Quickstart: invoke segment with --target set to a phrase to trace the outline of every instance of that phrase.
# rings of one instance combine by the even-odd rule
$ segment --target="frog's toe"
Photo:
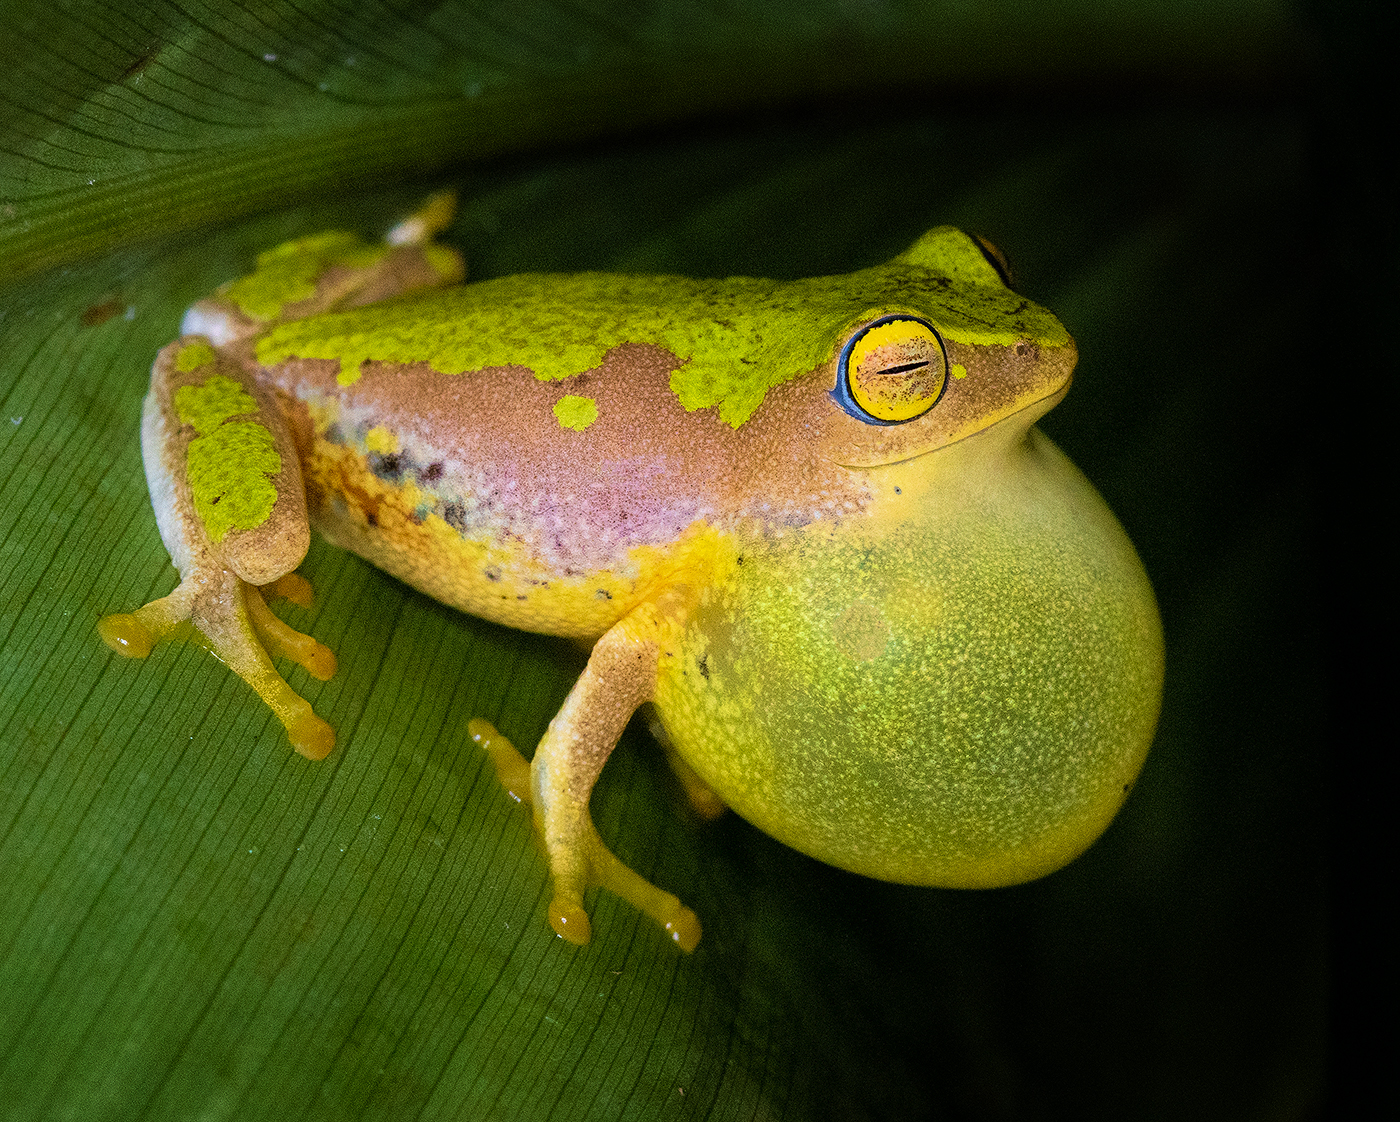
[[[723,815],[729,808],[726,803],[676,751],[668,740],[665,744],[667,751],[667,758],[692,810],[704,821],[712,821]]]
[[[528,803],[531,797],[530,786],[530,764],[506,737],[499,733],[491,723],[481,718],[474,718],[468,721],[468,735],[492,760],[500,782],[512,799],[519,803]]]
[[[449,226],[456,211],[456,195],[454,191],[446,190],[430,196],[414,213],[391,229],[385,236],[385,241],[392,246],[416,246],[428,243],[433,236]]]
[[[605,889],[620,897],[659,925],[680,950],[689,954],[697,946],[702,934],[701,924],[695,912],[683,904],[678,897],[654,885],[622,862],[606,848],[596,834],[592,832],[589,860],[590,873],[589,882]]]
[[[245,600],[250,620],[264,646],[270,654],[286,658],[302,666],[314,678],[325,682],[335,675],[338,663],[333,652],[311,636],[293,629],[270,611],[257,588],[248,585],[245,592]]]
[[[556,894],[549,907],[549,922],[552,929],[561,937],[578,946],[586,945],[591,939],[591,922],[580,901],[574,898],[568,893]]]
[[[332,726],[313,712],[307,703],[305,712],[294,715],[286,726],[287,734],[294,750],[299,754],[314,761],[324,759],[333,750],[335,743],[335,734]]]
[[[273,666],[269,652],[294,660],[322,680],[335,671],[334,654],[313,639],[285,625],[270,612],[257,588],[225,571],[222,581],[209,580],[191,616],[216,655],[257,692],[283,725],[295,750],[310,759],[323,759],[334,747],[334,733],[328,724],[315,715],[309,703],[292,689]]]
[[[118,613],[102,617],[97,624],[99,635],[110,648],[125,657],[144,658],[149,655],[156,642],[168,637],[180,626],[190,620],[196,596],[195,583],[185,581],[170,594],[144,605],[133,613]]]
[[[109,648],[126,657],[135,658],[146,658],[154,647],[155,638],[134,613],[119,613],[102,617],[98,622],[97,627],[100,636]]]
[[[688,954],[694,951],[700,940],[702,933],[702,928],[697,914],[691,909],[682,905],[677,899],[677,908],[673,917],[663,923],[663,928],[679,949]]]
[[[311,608],[313,600],[313,587],[307,579],[294,571],[290,571],[262,588],[263,592],[270,596],[283,598],[303,608]]]
[[[702,821],[711,821],[723,815],[728,808],[723,800],[688,763],[679,753],[655,706],[649,706],[645,709],[648,729],[663,748],[669,764],[691,808]]]

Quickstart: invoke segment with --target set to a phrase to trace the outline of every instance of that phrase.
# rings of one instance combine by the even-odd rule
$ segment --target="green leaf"
[[[1091,0],[934,6],[911,0],[859,5],[837,0],[730,0],[449,2],[415,11],[370,4],[157,2],[132,7],[100,0],[56,6],[44,0],[9,0],[0,41],[0,66],[7,77],[0,98],[0,255],[10,277],[132,240],[260,210],[292,199],[540,145],[820,92],[842,94],[1009,77],[1162,74],[1225,65],[1230,74],[1271,73],[1298,43],[1288,0],[1236,0],[1225,5],[1172,0],[1140,9],[1132,35]]]
[[[0,465],[0,1113],[7,1118],[447,1119],[1304,1117],[1319,1090],[1323,1022],[1313,618],[1297,592],[1309,490],[1288,443],[1297,337],[1311,294],[1292,268],[1302,208],[1302,111],[1289,105],[1100,107],[1102,90],[1051,111],[1009,102],[881,95],[443,170],[457,160],[815,89],[880,85],[876,62],[920,58],[965,76],[1158,73],[1187,56],[1236,81],[1281,66],[1282,5],[1219,6],[1202,28],[1234,19],[1236,56],[1214,55],[1205,32],[1153,53],[1184,9],[1151,8],[1132,47],[1115,57],[1105,25],[1069,2],[1028,11],[997,53],[965,54],[999,18],[946,6],[633,6],[441,7],[423,16],[364,5],[22,9],[3,21],[9,83],[0,187]],[[1138,544],[1161,597],[1168,638],[1168,694],[1159,741],[1126,811],[1090,853],[1046,881],[993,893],[938,892],[872,883],[803,859],[735,819],[693,823],[645,732],[625,736],[593,801],[600,830],[624,859],[698,909],[707,932],[691,958],[609,896],[590,900],[596,940],[580,951],[551,936],[543,920],[548,881],[528,824],[464,734],[468,717],[487,716],[528,750],[583,665],[579,651],[453,613],[317,539],[305,565],[317,602],[278,612],[337,651],[341,670],[328,684],[288,675],[338,731],[336,752],[319,765],[292,755],[278,723],[239,680],[193,644],[170,643],[139,663],[109,653],[94,623],[173,587],[143,481],[136,427],[151,361],[187,307],[281,239],[335,226],[375,235],[445,180],[463,200],[450,234],[477,279],[528,269],[611,268],[795,276],[847,271],[888,258],[928,227],[949,221],[988,235],[1012,256],[1023,290],[1064,317],[1083,355],[1074,390],[1045,425],[1103,490]],[[1063,46],[1089,25],[1101,29],[1086,63]]]

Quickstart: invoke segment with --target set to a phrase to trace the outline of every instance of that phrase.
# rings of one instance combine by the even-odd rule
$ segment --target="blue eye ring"
[[[853,333],[843,346],[838,360],[836,384],[830,395],[843,410],[864,423],[886,427],[904,424],[923,416],[937,404],[946,390],[949,366],[945,343],[931,323],[921,317],[905,313],[892,313],[877,318]],[[881,418],[859,400],[860,390],[853,383],[850,359],[871,332],[890,325],[904,323],[919,327],[927,337],[920,340],[926,348],[936,343],[935,352],[922,362],[906,364],[876,373],[905,374],[935,364],[936,389],[916,398],[917,411],[893,418]],[[907,409],[906,405],[899,408],[901,412]]]

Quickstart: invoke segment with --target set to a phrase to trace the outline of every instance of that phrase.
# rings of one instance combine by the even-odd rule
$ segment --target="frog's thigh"
[[[539,745],[531,766],[531,784],[536,824],[545,846],[555,887],[549,918],[556,933],[577,944],[587,943],[591,928],[582,904],[585,889],[595,884],[615,893],[660,923],[683,950],[692,950],[700,937],[699,919],[673,895],[657,888],[620,862],[601,841],[589,815],[589,799],[596,780],[632,713],[654,693],[664,620],[652,605],[644,605],[614,626],[596,644],[585,669]]]

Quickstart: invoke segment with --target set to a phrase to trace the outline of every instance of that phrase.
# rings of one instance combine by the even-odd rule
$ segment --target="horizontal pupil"
[[[923,360],[883,369],[877,372],[884,375],[896,375],[923,368],[929,365],[929,360]]]

